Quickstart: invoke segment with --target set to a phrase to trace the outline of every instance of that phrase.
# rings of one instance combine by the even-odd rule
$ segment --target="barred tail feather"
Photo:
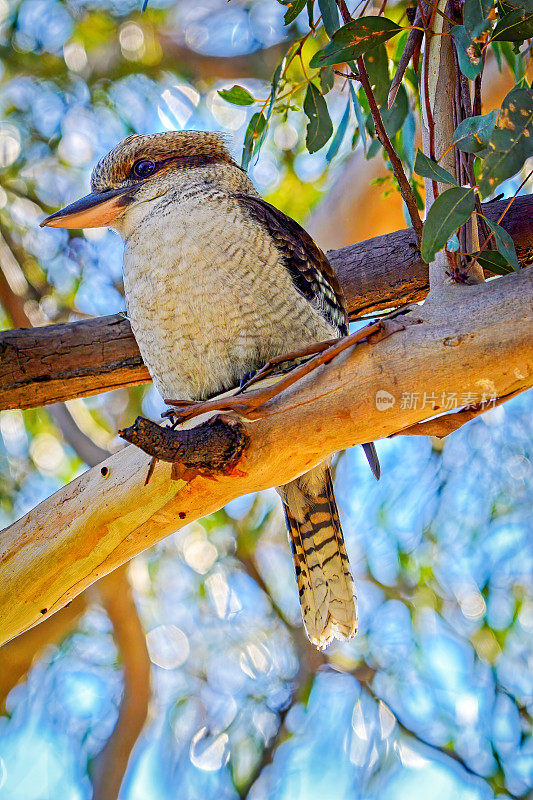
[[[341,640],[353,638],[357,630],[357,608],[353,581],[334,495],[329,465],[322,464],[294,481],[278,489],[283,501],[291,547],[294,559],[304,624],[310,641],[319,648],[325,648],[335,637]]]

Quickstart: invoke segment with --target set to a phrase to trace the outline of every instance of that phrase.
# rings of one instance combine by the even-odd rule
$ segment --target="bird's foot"
[[[273,358],[268,361],[259,369],[251,372],[244,376],[236,394],[240,394],[256,383],[274,373],[281,364],[292,362],[298,362],[302,359],[311,357],[326,350],[333,344],[338,341],[336,338],[322,342],[313,344],[287,354]],[[289,365],[286,369],[281,371],[281,373],[290,371],[296,367],[299,363],[294,363]]]
[[[199,404],[200,404],[204,401],[186,400],[176,400],[166,399],[164,402],[168,405],[173,407],[161,414],[161,418],[169,418],[175,420],[179,418],[186,409],[193,408]],[[171,426],[175,428],[178,422],[174,421]]]
[[[372,323],[344,338],[325,341],[273,359],[253,375],[234,395],[202,401],[192,401],[166,400],[167,405],[174,406],[162,416],[170,417],[180,424],[207,412],[222,411],[232,411],[246,419],[258,419],[267,415],[267,410],[262,408],[267,402],[298,381],[322,365],[328,363],[343,351],[373,335],[379,334],[381,338],[389,335],[396,330],[403,329],[403,326],[391,321],[390,327],[381,322]],[[272,373],[275,367],[284,362],[305,358],[307,356],[313,356],[297,366],[288,373],[281,375],[279,380],[266,386],[249,390],[251,386]]]
[[[242,397],[237,397],[234,395],[217,399],[216,397],[205,401],[187,401],[165,400],[172,408],[162,414],[162,417],[173,419],[172,427],[174,427],[196,417],[208,412],[221,411],[233,411],[245,418],[251,415],[258,405],[262,404],[264,400],[257,401],[255,397],[250,396]]]

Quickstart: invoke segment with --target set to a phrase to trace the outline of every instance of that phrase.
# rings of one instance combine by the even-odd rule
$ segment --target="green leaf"
[[[372,88],[378,105],[384,105],[387,100],[390,81],[389,73],[388,56],[385,46],[382,42],[364,56],[364,61]]]
[[[528,38],[533,37],[533,12],[528,12],[523,9],[518,9],[506,15],[499,20],[493,32],[491,41],[506,41],[521,42]]]
[[[467,35],[472,39],[474,39],[490,26],[490,22],[487,18],[489,13],[494,5],[494,0],[465,0],[463,11],[463,22]]]
[[[485,115],[475,116],[467,118],[458,125],[453,137],[453,142],[459,150],[470,153],[477,153],[484,150],[488,147],[496,122],[498,111],[494,110]]]
[[[499,184],[519,171],[527,158],[533,155],[533,95],[530,90],[522,88],[514,88],[505,98],[489,145],[492,151],[486,157],[483,162],[479,182],[479,188],[483,197],[490,195]]]
[[[415,159],[415,144],[416,126],[415,117],[412,110],[410,108],[407,117],[402,127],[402,144],[404,153],[404,157],[409,167],[411,173],[413,172]]]
[[[251,118],[245,134],[241,163],[242,169],[247,169],[253,154],[258,153],[262,141],[261,137],[266,125],[266,120],[264,116],[261,112],[256,112]]]
[[[447,242],[446,249],[450,252],[458,252],[460,245],[458,238],[457,233],[454,233]]]
[[[492,250],[485,250],[480,254],[476,253],[474,255],[482,268],[490,270],[494,274],[504,275],[512,273],[513,269],[506,259],[500,252]]]
[[[300,13],[306,5],[306,0],[294,0],[288,4],[288,9],[284,16],[284,24],[288,25],[292,23]]]
[[[326,160],[329,164],[334,157],[336,155],[343,140],[346,132],[349,119],[350,107],[350,101],[349,99],[336,132],[332,140],[326,156]]]
[[[312,28],[314,27],[313,11],[314,7],[314,0],[307,0],[307,7],[308,19],[309,27]]]
[[[420,150],[418,150],[416,156],[414,167],[414,172],[420,176],[443,183],[454,184],[452,185],[457,186],[457,181],[452,174],[426,155]]]
[[[448,240],[457,229],[466,222],[474,211],[475,199],[473,188],[457,188],[448,189],[439,195],[430,208],[424,223],[421,245],[421,256],[426,263],[431,263],[438,251],[444,248]]]
[[[367,160],[369,160],[376,156],[380,152],[381,148],[381,143],[376,139],[372,139],[365,156]]]
[[[318,4],[324,27],[328,36],[331,38],[335,32],[339,29],[339,22],[338,9],[335,0],[318,0]]]
[[[483,68],[483,63],[480,48],[468,35],[463,25],[458,25],[451,28],[450,34],[455,43],[460,68],[464,75],[470,80],[474,80]]]
[[[520,269],[514,243],[511,236],[506,229],[502,226],[485,217],[483,217],[489,227],[493,232],[498,252],[502,255],[515,271],[519,271]]]
[[[372,16],[359,18],[348,23],[334,33],[330,41],[326,47],[314,54],[310,62],[310,66],[316,68],[327,65],[334,65],[339,63],[356,59],[394,36],[403,29],[390,19],[383,17]]]
[[[333,67],[327,66],[322,68],[320,72],[320,78],[321,90],[323,95],[327,94],[333,87],[335,78]]]
[[[409,111],[409,100],[403,83],[399,89],[393,104],[389,110],[386,102],[381,106],[380,111],[383,122],[388,135],[391,140],[402,127]]]
[[[268,107],[263,128],[256,145],[256,150],[258,153],[262,146],[266,137],[268,130],[268,124],[270,120],[275,102],[280,80],[284,70],[288,54],[286,54],[275,70],[272,80],[269,106]]]
[[[533,11],[533,0],[511,0],[509,5],[512,7],[525,9],[527,11]]]
[[[367,147],[367,140],[366,127],[364,117],[357,94],[354,89],[351,80],[349,86],[350,93],[360,135],[362,139],[364,153],[366,153]]]
[[[309,82],[303,105],[303,109],[309,120],[307,128],[306,143],[307,148],[310,153],[316,152],[323,147],[332,135],[333,128],[326,102],[318,89],[313,83]]]
[[[255,100],[251,94],[244,88],[238,85],[234,85],[231,89],[218,91],[218,94],[226,101],[235,105],[245,106],[253,104]]]

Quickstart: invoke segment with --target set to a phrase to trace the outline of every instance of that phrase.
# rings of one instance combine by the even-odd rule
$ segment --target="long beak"
[[[47,226],[61,228],[87,228],[111,225],[117,217],[134,199],[135,192],[139,184],[127,186],[102,192],[94,192],[78,200],[46,218],[40,223],[40,227]]]

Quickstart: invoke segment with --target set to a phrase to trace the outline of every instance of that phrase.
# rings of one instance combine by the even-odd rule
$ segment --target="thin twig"
[[[369,104],[378,137],[387,153],[403,199],[406,205],[412,225],[416,233],[419,245],[422,237],[423,224],[419,214],[415,197],[411,186],[406,176],[403,165],[394,148],[387,133],[374,95],[372,91],[365,65],[362,56],[356,61],[361,83]]]
[[[386,130],[373,92],[370,83],[363,58],[359,57],[356,62],[360,81],[367,97],[378,137],[387,153],[403,199],[406,205],[412,225],[417,237],[418,244],[420,245],[422,237],[423,224],[419,214],[415,196],[404,170],[403,165],[392,144]],[[352,20],[351,16],[344,0],[336,0],[338,6],[345,25]]]

